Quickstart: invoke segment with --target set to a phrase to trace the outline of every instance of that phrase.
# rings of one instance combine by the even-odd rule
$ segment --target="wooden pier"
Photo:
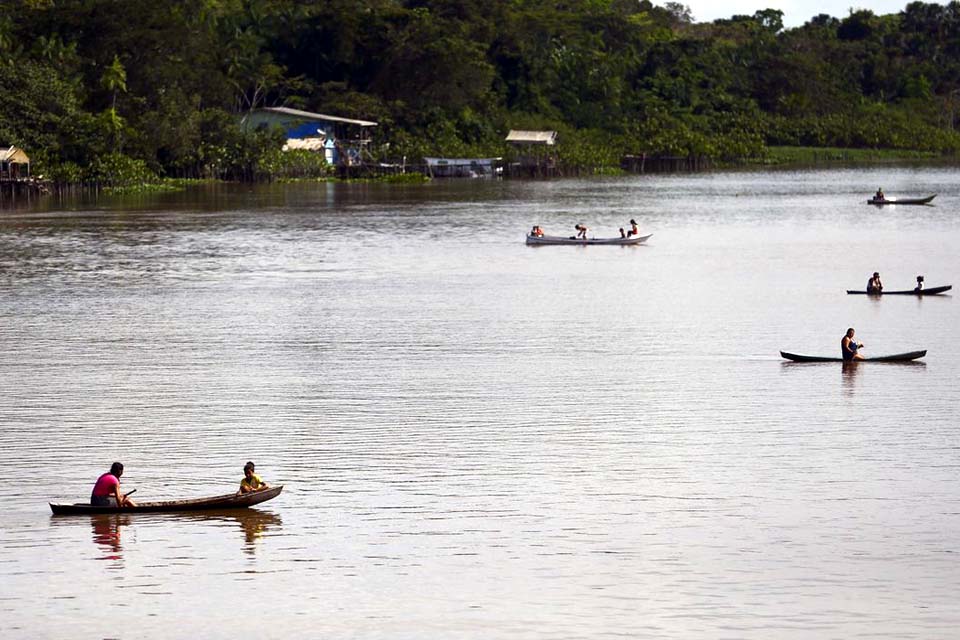
[[[0,149],[0,204],[6,204],[7,200],[14,201],[50,192],[46,181],[31,176],[30,169],[30,159],[21,148],[11,145],[1,144]]]
[[[641,153],[634,155],[626,155],[621,158],[621,169],[630,173],[641,173],[693,172],[707,170],[713,167],[709,157],[702,155],[672,156],[653,154]]]
[[[48,184],[44,181],[33,178],[18,178],[0,177],[0,209],[26,204],[38,198],[51,192]]]

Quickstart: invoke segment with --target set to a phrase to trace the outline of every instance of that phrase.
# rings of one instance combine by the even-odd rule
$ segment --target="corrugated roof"
[[[326,149],[326,139],[317,137],[310,138],[302,138],[304,139],[291,138],[287,140],[282,149],[283,151],[292,150],[322,151]]]
[[[533,131],[511,130],[505,139],[507,142],[519,144],[531,144],[554,145],[556,141],[557,135],[557,131]]]
[[[429,166],[450,166],[469,167],[473,165],[478,165],[489,166],[503,158],[498,157],[492,158],[453,158],[423,157]]]
[[[310,112],[284,107],[266,107],[257,110],[282,114],[304,119],[328,121],[338,122],[357,125],[364,127],[369,127],[378,126],[377,122],[345,118],[323,114]]]
[[[5,162],[11,162],[25,164],[30,162],[29,158],[23,150],[14,146],[4,147],[6,146],[0,146],[0,161]]]

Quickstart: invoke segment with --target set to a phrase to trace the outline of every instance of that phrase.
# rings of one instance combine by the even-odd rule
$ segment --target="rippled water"
[[[953,297],[869,299],[844,295],[878,269],[889,289],[910,288],[920,272],[929,286],[960,283],[960,185],[955,168],[880,168],[824,171],[740,173],[539,182],[451,181],[422,186],[336,185],[214,188],[144,200],[50,201],[0,213],[0,418],[5,510],[0,529],[0,637],[384,637],[950,638],[960,624],[960,431],[957,424],[960,310]],[[250,458],[266,481],[286,486],[279,498],[247,512],[52,518],[46,502],[85,500],[93,481],[115,458],[126,462],[123,484],[142,500],[213,495],[234,491]],[[580,221],[598,235],[612,235],[633,216],[653,238],[642,247],[525,247],[523,233],[534,224],[563,235]],[[835,356],[846,327],[855,326],[869,356],[928,348],[928,358],[914,365],[797,365],[780,360],[778,350]],[[868,207],[863,202],[879,185],[891,196],[939,193],[933,207]]]

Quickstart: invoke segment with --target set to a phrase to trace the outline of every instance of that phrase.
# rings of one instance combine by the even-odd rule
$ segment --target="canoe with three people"
[[[54,515],[72,515],[141,512],[168,512],[213,510],[245,508],[270,500],[281,493],[283,486],[269,487],[255,472],[254,462],[247,462],[244,467],[244,477],[237,492],[213,497],[145,502],[136,502],[129,497],[136,489],[125,494],[120,489],[120,478],[123,474],[124,466],[119,462],[114,462],[109,471],[99,476],[94,485],[89,502],[71,504],[49,503]]]
[[[625,230],[622,226],[619,230],[620,237],[604,238],[589,237],[589,228],[582,224],[576,224],[574,228],[577,234],[567,237],[546,235],[540,225],[534,225],[526,237],[526,244],[531,246],[546,245],[614,245],[625,246],[641,244],[650,238],[652,234],[640,235],[637,222],[631,218],[629,229]]]

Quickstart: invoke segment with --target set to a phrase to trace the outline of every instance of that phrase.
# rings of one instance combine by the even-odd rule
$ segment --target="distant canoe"
[[[281,493],[283,485],[259,491],[241,494],[235,493],[206,498],[148,502],[140,502],[134,507],[94,506],[87,503],[64,504],[50,503],[51,510],[56,515],[72,515],[117,513],[197,511],[245,508],[270,500]]]
[[[881,200],[874,198],[867,200],[867,204],[880,206],[897,204],[906,205],[923,205],[928,204],[938,195],[936,194],[924,198],[906,199],[897,199],[885,198]]]
[[[599,238],[579,239],[571,237],[549,236],[533,236],[528,234],[526,237],[526,244],[531,246],[554,245],[615,245],[624,246],[635,245],[643,243],[650,238],[652,234],[641,236],[633,236],[626,238]]]
[[[780,353],[783,358],[796,362],[807,362],[811,363],[818,362],[903,362],[915,360],[924,357],[928,351],[925,350],[916,351],[898,354],[867,358],[860,360],[845,361],[841,358],[837,357],[824,357],[799,355],[781,351]]]
[[[905,295],[924,296],[941,294],[952,289],[952,285],[925,288],[919,291],[913,290],[885,291],[878,293],[873,293],[867,294],[866,290],[847,290],[847,294],[855,294],[876,296],[895,295]]]

